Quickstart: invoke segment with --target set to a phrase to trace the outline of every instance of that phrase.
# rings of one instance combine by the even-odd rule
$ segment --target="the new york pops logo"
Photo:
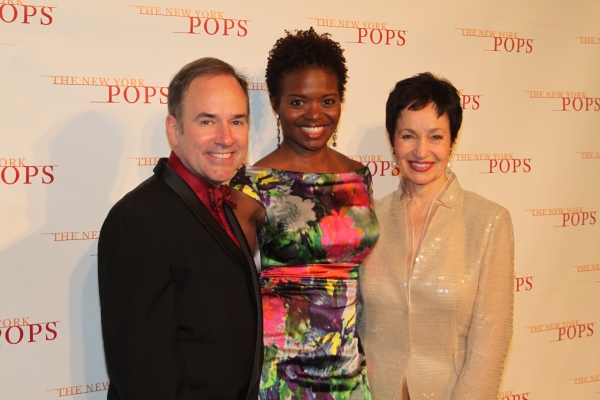
[[[140,5],[128,5],[135,9],[139,15],[178,18],[182,21],[180,24],[182,31],[175,31],[172,33],[191,34],[196,34],[208,36],[215,36],[215,35],[240,38],[248,35],[248,24],[250,20],[230,18],[226,16],[224,11],[186,8],[164,7]]]
[[[592,374],[586,375],[573,378],[569,378],[568,380],[573,382],[574,385],[580,385],[585,384],[596,383],[596,384],[600,383],[600,374],[598,373],[594,373]],[[595,395],[600,395],[600,391],[597,390],[599,389],[594,389],[592,388],[597,388],[597,386],[591,386],[590,388],[592,392],[593,391],[595,390]],[[598,397],[593,397],[596,398]]]
[[[595,322],[580,322],[580,320],[568,320],[570,321],[548,323],[548,324],[537,325],[525,327],[530,333],[535,334],[546,332],[550,342],[567,342],[573,340],[583,340],[593,336],[595,332]]]
[[[0,318],[0,346],[7,345],[23,345],[35,343],[54,341],[58,336],[57,324],[61,321],[56,321],[37,323],[28,322],[30,317],[20,317],[18,318]]]
[[[554,99],[552,103],[553,107],[550,111],[563,111],[586,112],[596,112],[600,111],[600,98],[588,95],[588,92],[572,91],[550,91],[528,90],[524,93],[528,93],[530,98],[535,99]]]
[[[456,153],[452,155],[452,159],[457,162],[463,162],[467,161],[472,162],[476,162],[481,165],[480,174],[502,174],[529,173],[532,169],[532,158],[519,156],[515,155],[515,153]]]
[[[91,100],[92,103],[119,104],[136,104],[140,105],[157,104],[167,104],[168,91],[168,87],[147,85],[144,78],[120,77],[77,76],[69,75],[41,75],[44,77],[49,78],[50,84],[62,86],[82,87],[86,86],[102,88],[102,94],[95,97],[95,100]]]
[[[531,395],[531,392],[525,392],[513,390],[504,390],[500,392],[499,392],[497,396],[497,400],[529,400],[529,396]]]
[[[480,109],[481,103],[481,99],[482,95],[478,94],[468,94],[464,93],[463,89],[458,89],[461,100],[461,106],[463,110],[473,110],[475,111]]]
[[[528,38],[524,37],[518,32],[512,31],[492,30],[488,30],[468,28],[454,28],[460,32],[461,36],[472,38],[481,38],[485,39],[483,49],[485,51],[509,53],[514,53],[529,54],[533,52],[533,38]]]
[[[107,391],[109,387],[109,381],[104,381],[102,382],[95,382],[95,383],[63,387],[46,390],[49,391],[55,391],[58,397],[72,396],[74,395],[85,394],[103,391]]]
[[[594,36],[575,36],[576,39],[580,42],[578,43],[587,45],[588,44],[594,44],[599,45],[600,43],[600,37]]]
[[[600,152],[592,151],[585,151],[581,152],[575,152],[582,158],[580,159],[589,160],[600,160]]]
[[[584,207],[557,207],[553,208],[546,208],[528,209],[524,211],[531,213],[531,217],[552,217],[556,222],[560,221],[560,225],[556,225],[553,227],[579,227],[595,225],[597,221],[597,211],[584,210]]]
[[[135,165],[142,167],[152,167],[156,166],[161,157],[127,157],[128,160],[131,160],[135,162]]]
[[[248,90],[255,91],[268,91],[266,84],[266,82],[248,82]]]
[[[572,378],[569,379],[569,381],[574,381],[572,382],[576,385],[592,383],[600,383],[600,374],[592,374],[594,375],[589,375]],[[596,392],[599,393],[600,395],[600,392]]]
[[[534,286],[533,280],[535,276],[525,276],[517,277],[515,274],[515,292],[528,292],[532,290]]]
[[[127,104],[148,105],[153,104],[166,105],[168,97],[168,86],[164,86],[148,85],[145,78],[120,77],[79,76],[69,75],[40,75],[48,79],[52,85],[77,87],[95,87],[102,88],[102,94],[95,96],[95,100],[90,100],[91,103],[116,104]],[[248,90],[263,91],[267,90],[265,82],[248,82]]]
[[[399,47],[406,45],[407,30],[401,29],[394,27],[392,28],[390,24],[386,22],[382,22],[355,20],[348,20],[325,18],[308,18],[316,22],[318,27],[335,28],[342,28],[350,30],[352,33],[349,37],[354,41],[348,41],[345,43],[358,44],[365,44],[386,46]]]
[[[0,0],[0,22],[10,24],[14,23],[17,24],[36,25],[47,26],[53,24],[53,17],[52,13],[56,6],[46,6],[25,4],[20,0]]]
[[[77,241],[86,240],[95,240],[99,239],[100,231],[96,230],[89,231],[76,231],[54,232],[45,232],[41,235],[49,235],[52,239],[53,242]]]
[[[580,154],[582,159],[600,159],[600,152],[576,152],[576,154]]]
[[[349,158],[358,161],[362,163],[369,168],[372,176],[397,176],[401,173],[398,167],[393,168],[390,160],[384,160],[382,154],[373,154],[371,155],[348,155]]]
[[[0,158],[0,184],[4,185],[27,184],[49,184],[53,183],[55,179],[54,174],[54,170],[58,165],[32,165],[27,162],[25,158]]]
[[[572,268],[574,272],[578,273],[600,272],[600,264],[586,264],[582,265],[573,266],[569,267]],[[596,276],[600,276],[596,274],[591,274],[590,277]],[[595,283],[600,283],[600,280],[596,279]]]

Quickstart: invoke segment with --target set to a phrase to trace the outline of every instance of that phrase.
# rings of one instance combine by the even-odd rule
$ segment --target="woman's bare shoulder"
[[[231,195],[236,203],[234,207],[234,211],[236,216],[239,220],[254,220],[259,212],[259,211],[264,209],[263,204],[253,197],[237,189],[231,188]]]
[[[277,168],[278,165],[281,164],[281,158],[278,153],[275,151],[270,153],[258,161],[254,164],[254,167],[271,168]]]
[[[338,162],[344,165],[346,169],[346,172],[349,172],[356,171],[365,167],[362,163],[351,158],[335,150],[331,149],[334,153],[333,153],[338,160]]]

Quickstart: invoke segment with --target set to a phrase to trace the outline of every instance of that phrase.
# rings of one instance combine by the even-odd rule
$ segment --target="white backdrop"
[[[252,163],[276,148],[275,122],[263,81],[268,51],[285,30],[314,28],[329,33],[345,48],[350,77],[339,132],[338,149],[372,167],[377,199],[396,189],[398,174],[390,168],[391,156],[384,129],[384,104],[394,82],[426,70],[447,78],[462,90],[465,120],[451,161],[462,186],[506,206],[513,216],[516,243],[514,335],[498,399],[512,400],[600,399],[600,246],[598,225],[600,202],[600,3],[592,1],[437,0],[413,1],[231,1],[144,0],[141,5],[119,0],[103,1],[37,0],[33,6],[21,0],[0,0],[0,73],[2,134],[0,138],[0,398],[5,399],[49,399],[80,394],[78,399],[98,399],[106,397],[107,382],[100,331],[96,268],[97,233],[111,205],[151,174],[157,158],[169,153],[164,127],[168,82],[181,66],[199,57],[214,56],[238,66],[251,80],[251,140],[248,162]]]

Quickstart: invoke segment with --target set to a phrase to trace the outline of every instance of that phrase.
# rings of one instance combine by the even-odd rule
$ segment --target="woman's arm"
[[[260,203],[248,195],[236,189],[232,188],[231,193],[237,205],[234,209],[235,214],[245,235],[251,250],[255,249],[256,241],[256,234],[258,227],[260,227],[264,218],[265,210],[261,203]]]
[[[487,400],[496,398],[503,370],[505,359],[512,334],[513,310],[514,252],[513,229],[510,215],[506,209],[502,208],[497,214],[490,229],[490,234],[485,253],[481,262],[478,291],[474,306],[472,320],[467,339],[466,361],[460,373],[459,378],[451,399],[456,400]]]

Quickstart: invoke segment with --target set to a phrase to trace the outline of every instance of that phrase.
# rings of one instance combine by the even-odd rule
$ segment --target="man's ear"
[[[178,123],[176,119],[173,115],[169,114],[166,119],[165,124],[169,141],[172,147],[178,147],[179,131]]]

